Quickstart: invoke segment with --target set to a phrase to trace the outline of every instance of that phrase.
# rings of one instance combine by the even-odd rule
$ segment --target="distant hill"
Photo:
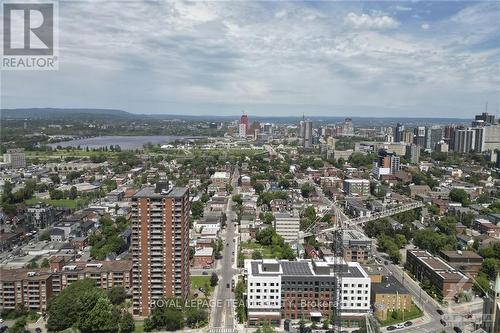
[[[137,117],[137,116],[122,110],[106,109],[82,109],[44,108],[25,108],[21,109],[0,109],[0,117],[3,119],[36,119],[43,120],[68,118],[68,117],[80,119],[86,119],[90,118],[94,119],[117,118],[126,118]]]
[[[225,121],[230,121],[239,119],[240,115],[193,115],[171,114],[142,114],[130,113],[122,110],[108,109],[61,108],[22,108],[18,109],[0,109],[0,119],[17,119],[22,120],[26,119],[37,120],[66,120],[70,119],[75,120],[133,120],[137,119],[146,120],[170,120],[175,121],[179,120],[192,121],[212,121],[216,122]],[[444,118],[392,117],[351,117],[357,127],[365,126],[372,127],[394,125],[398,122],[405,124],[405,126],[414,126],[454,124],[466,124],[470,123],[470,119]],[[262,123],[291,124],[298,124],[302,117],[282,116],[257,116],[249,115],[250,121],[258,121]],[[311,116],[306,117],[318,124],[338,123],[344,121],[345,117],[337,116]]]

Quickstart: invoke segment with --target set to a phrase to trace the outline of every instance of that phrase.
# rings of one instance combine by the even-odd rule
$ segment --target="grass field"
[[[25,201],[27,205],[33,205],[39,202],[44,202],[49,204],[55,207],[60,207],[72,209],[76,209],[79,207],[83,206],[85,202],[82,200],[75,199],[77,200],[67,199],[54,200],[46,199],[32,198]]]
[[[256,251],[260,251],[262,254],[263,258],[267,259],[271,259],[274,258],[271,247],[267,246],[263,246],[257,243],[251,242],[243,242],[241,244],[243,252],[247,255],[244,256],[248,259],[250,259],[253,252]]]
[[[380,321],[381,326],[386,326],[393,325],[411,320],[421,317],[423,314],[422,310],[420,310],[417,306],[413,304],[410,310],[411,311],[408,311],[404,312],[404,317],[402,316],[402,312],[398,312],[396,318],[393,317],[391,312],[388,314],[388,318],[384,321]]]
[[[213,288],[213,287],[210,286],[210,275],[206,275],[208,276],[191,276],[191,290],[193,291],[200,288],[200,287],[204,289],[208,286],[209,292],[212,292]]]
[[[136,333],[143,333],[144,331],[144,321],[140,320],[136,320],[138,321],[135,321],[135,328],[133,332]]]

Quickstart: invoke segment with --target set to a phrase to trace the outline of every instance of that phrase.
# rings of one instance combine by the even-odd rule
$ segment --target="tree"
[[[263,256],[261,252],[257,250],[256,250],[254,251],[253,251],[252,255],[252,259],[255,260],[263,259]]]
[[[113,305],[119,305],[123,303],[125,301],[126,297],[126,291],[124,287],[120,286],[115,286],[108,291],[108,297],[110,301]]]
[[[475,292],[480,293],[478,294],[483,295],[488,291],[490,287],[488,275],[483,272],[480,271],[477,276],[474,282],[475,282],[474,286],[473,287]]]
[[[256,183],[253,187],[257,195],[258,193],[259,195],[263,193],[264,189],[264,185],[260,183]]]
[[[186,325],[190,327],[191,328],[198,328],[202,326],[208,322],[208,311],[202,308],[190,307],[186,313]]]
[[[481,271],[485,273],[491,280],[495,280],[496,272],[498,271],[499,263],[498,259],[492,258],[485,258],[483,262],[481,267]]]
[[[154,307],[150,317],[152,321],[153,328],[160,330],[164,329],[169,331],[173,331],[181,329],[184,327],[184,316],[182,310],[182,308],[177,305],[181,303],[178,299],[173,298],[169,299],[165,299],[164,306],[158,307]]]
[[[113,311],[113,307],[109,300],[104,297],[100,297],[97,301],[93,307],[82,319],[80,323],[79,327],[82,333],[87,332],[116,332],[118,329],[117,313]]]
[[[42,268],[46,268],[50,267],[50,264],[48,258],[44,258],[41,263],[40,266]]]
[[[304,198],[308,198],[313,190],[314,192],[314,188],[311,184],[307,183],[306,183],[301,186],[301,194]]]
[[[210,284],[213,288],[214,287],[218,284],[218,276],[214,271],[211,275]]]
[[[232,196],[232,201],[236,203],[238,205],[242,205],[243,201],[242,200],[242,196],[239,194],[235,195]]]
[[[40,241],[50,241],[50,235],[48,231],[46,231],[42,233],[39,238]]]
[[[274,220],[274,215],[270,212],[265,212],[263,215],[263,219],[266,224],[272,224]]]
[[[35,259],[32,259],[27,265],[26,267],[31,269],[36,268],[38,268],[38,265]]]
[[[99,299],[103,298],[103,292],[95,287],[95,282],[89,279],[85,279],[73,283],[63,290],[55,297],[50,302],[47,310],[49,319],[48,320],[47,327],[49,331],[62,331],[74,325],[79,328],[85,318],[97,303]]]
[[[78,194],[77,189],[75,186],[73,186],[70,188],[69,199],[73,200],[77,198]]]
[[[134,331],[135,327],[135,323],[133,318],[131,314],[125,311],[122,314],[119,324],[119,333],[130,333]]]
[[[469,200],[469,196],[466,191],[462,189],[455,188],[451,190],[449,196],[452,201],[462,203],[464,206],[468,204]]]
[[[200,201],[194,201],[191,206],[191,210],[193,218],[198,219],[202,217],[203,215],[203,203]]]
[[[270,326],[270,324],[266,322],[260,327],[259,328],[256,332],[257,333],[274,333],[275,331],[274,327]]]
[[[23,316],[21,317],[15,321],[14,325],[9,330],[9,332],[14,333],[24,333],[25,331],[25,327],[27,323],[27,320],[25,316]]]

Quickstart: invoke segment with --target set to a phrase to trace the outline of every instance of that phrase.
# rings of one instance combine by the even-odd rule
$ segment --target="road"
[[[229,329],[233,329],[235,324],[234,321],[234,294],[231,288],[233,277],[238,271],[233,267],[236,259],[237,253],[236,230],[237,232],[236,215],[232,210],[232,200],[230,195],[227,203],[226,210],[227,221],[225,230],[222,235],[224,240],[224,247],[221,261],[221,265],[217,272],[219,276],[219,286],[217,290],[215,306],[211,326],[211,331],[216,332],[222,328]],[[233,179],[232,184],[236,184]]]

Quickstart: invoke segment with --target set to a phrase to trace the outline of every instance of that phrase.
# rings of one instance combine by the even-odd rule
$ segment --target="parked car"
[[[36,327],[38,328],[35,328],[35,332],[38,333],[42,333],[42,331],[40,327]]]
[[[457,333],[462,333],[462,330],[458,327],[454,326],[456,327],[453,327],[453,330]]]
[[[389,326],[387,327],[387,331],[391,331],[396,330],[396,327],[391,325],[392,326]]]
[[[436,310],[438,314],[442,315],[445,313],[440,309],[438,309]]]
[[[445,320],[444,319],[440,319],[440,323],[444,326],[447,326],[447,324]]]
[[[208,275],[208,272],[207,271],[203,271],[202,274],[203,275]]]
[[[228,282],[226,285],[226,288],[230,288],[230,284]]]
[[[395,325],[396,329],[401,329],[405,327],[406,326],[402,323],[397,324]]]
[[[410,327],[413,323],[410,321],[408,321],[404,323],[405,328],[406,327]]]

